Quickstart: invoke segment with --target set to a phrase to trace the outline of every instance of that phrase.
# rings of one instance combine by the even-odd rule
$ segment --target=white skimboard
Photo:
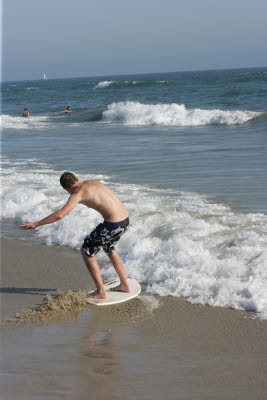
[[[134,279],[130,277],[126,277],[129,284],[131,291],[130,293],[127,293],[119,291],[115,291],[109,290],[112,288],[119,285],[121,280],[117,279],[113,280],[109,282],[104,285],[107,296],[107,299],[105,299],[87,298],[87,303],[91,305],[100,306],[112,305],[124,302],[134,298],[141,292],[141,287],[139,283]],[[93,292],[89,292],[88,295],[90,295],[90,293],[94,293],[94,290]]]

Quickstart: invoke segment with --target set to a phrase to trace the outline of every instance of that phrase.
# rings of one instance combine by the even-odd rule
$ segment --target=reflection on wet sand
[[[120,327],[112,326],[107,327],[107,323],[105,319],[103,319],[103,313],[99,310],[95,310],[92,315],[87,335],[84,336],[81,341],[82,349],[83,354],[92,361],[91,370],[94,373],[98,375],[113,375],[119,372],[121,368],[118,357],[117,358],[115,349],[120,341]]]

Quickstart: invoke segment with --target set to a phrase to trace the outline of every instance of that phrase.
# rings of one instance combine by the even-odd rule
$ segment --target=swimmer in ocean
[[[69,105],[65,110],[58,112],[59,113],[71,113],[72,111]]]
[[[23,117],[29,117],[29,111],[28,113],[27,108],[25,108],[23,113],[22,116]]]

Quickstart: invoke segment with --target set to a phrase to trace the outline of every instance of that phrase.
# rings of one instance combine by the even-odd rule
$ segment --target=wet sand
[[[82,400],[90,398],[105,399],[197,399],[265,399],[267,388],[264,367],[267,352],[266,347],[267,320],[258,320],[255,314],[236,310],[192,305],[180,298],[147,296],[144,289],[141,297],[121,305],[108,307],[100,310],[90,307],[79,307],[70,312],[63,309],[47,318],[20,323],[16,322],[5,323],[1,328],[1,338],[2,366],[1,383],[3,399],[55,399],[66,398]],[[93,286],[80,255],[76,252],[58,247],[48,247],[25,241],[1,240],[1,318],[11,318],[28,306],[38,307],[49,292],[54,296],[57,290],[89,290]]]

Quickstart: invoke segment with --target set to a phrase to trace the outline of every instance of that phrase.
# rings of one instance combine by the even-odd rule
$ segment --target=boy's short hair
[[[69,172],[64,172],[61,176],[60,178],[60,182],[61,186],[65,189],[70,189],[72,185],[76,183],[78,180],[78,179],[73,173]]]

